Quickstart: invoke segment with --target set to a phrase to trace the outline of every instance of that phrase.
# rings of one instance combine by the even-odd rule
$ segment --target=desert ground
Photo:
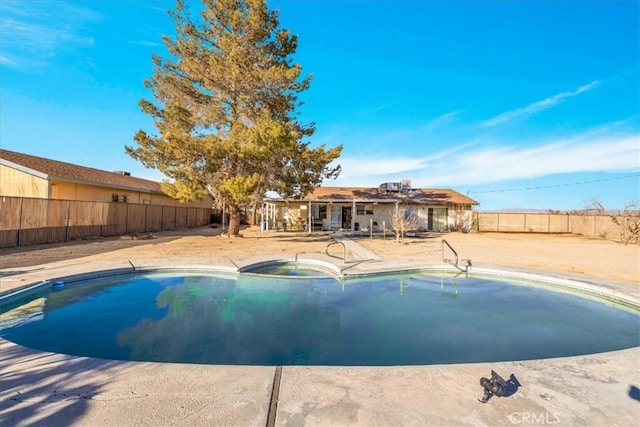
[[[399,244],[392,235],[370,235],[350,236],[354,241],[385,259],[401,259],[424,260],[425,265],[442,263],[442,239],[446,240],[457,252],[461,259],[469,259],[475,265],[503,267],[513,267],[560,272],[626,283],[640,284],[640,245],[626,245],[608,240],[599,240],[573,235],[490,233],[435,233],[416,237],[407,237]],[[262,232],[256,227],[248,227],[242,230],[242,238],[229,238],[222,235],[219,228],[202,227],[194,229],[155,233],[135,238],[128,236],[4,249],[0,250],[0,269],[39,265],[55,262],[61,264],[69,263],[134,259],[141,258],[199,257],[234,260],[261,255],[283,256],[290,254],[324,253],[328,243],[334,241],[329,233]],[[341,248],[335,245],[330,248],[330,254],[341,255]],[[452,257],[451,252],[446,252],[447,259]]]

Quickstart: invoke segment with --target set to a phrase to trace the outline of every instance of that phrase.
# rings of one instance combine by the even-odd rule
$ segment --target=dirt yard
[[[424,259],[426,264],[442,262],[442,240],[446,239],[458,253],[461,259],[470,259],[474,265],[481,265],[522,267],[563,272],[622,282],[640,284],[640,245],[622,245],[612,241],[591,239],[569,235],[482,233],[446,233],[406,239],[399,245],[392,236],[368,236],[352,237],[358,243],[386,259]],[[215,259],[237,259],[266,254],[283,254],[325,253],[327,243],[333,241],[329,234],[280,233],[272,232],[262,233],[255,227],[244,229],[242,238],[231,239],[220,235],[220,229],[203,227],[196,229],[157,233],[149,236],[111,238],[4,249],[0,250],[0,269],[32,266],[54,262],[101,261],[143,258],[180,257],[203,257]],[[340,255],[340,248],[334,245],[335,252]],[[447,252],[448,259],[453,256]]]

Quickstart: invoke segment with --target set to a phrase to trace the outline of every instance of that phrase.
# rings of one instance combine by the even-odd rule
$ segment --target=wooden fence
[[[618,228],[608,215],[593,215],[538,213],[492,213],[476,212],[475,222],[477,231],[484,232],[505,232],[528,233],[562,233],[583,235],[590,237],[616,240],[620,237]]]
[[[212,210],[207,208],[151,205],[115,202],[101,202],[8,197],[1,196],[0,201],[0,248],[69,241],[83,239],[189,228],[210,224]]]

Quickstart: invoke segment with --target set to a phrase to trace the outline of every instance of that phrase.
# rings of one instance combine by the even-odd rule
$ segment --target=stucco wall
[[[358,231],[367,231],[372,225],[374,231],[391,230],[391,219],[394,214],[396,207],[395,203],[361,203],[341,202],[325,203],[313,202],[311,211],[315,212],[314,206],[326,205],[326,218],[322,218],[322,230],[328,230],[351,229],[352,225],[349,221],[343,228],[342,208],[350,208],[353,220],[353,224]],[[455,210],[442,206],[418,205],[401,205],[400,208],[409,210],[416,218],[415,230],[448,231],[454,224],[464,221],[464,229],[471,229],[472,209],[465,207]],[[269,226],[281,229],[288,212],[295,217],[301,217],[306,221],[308,214],[308,209],[301,209],[302,206],[308,207],[308,202],[301,201],[288,204],[276,201],[276,223]],[[369,206],[364,211],[372,212],[372,214],[358,214],[358,206],[363,204]],[[429,212],[430,208],[432,214],[430,219]]]

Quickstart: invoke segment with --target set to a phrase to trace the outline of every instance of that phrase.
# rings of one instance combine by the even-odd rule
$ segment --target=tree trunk
[[[231,204],[228,206],[229,210],[229,224],[227,232],[228,236],[235,237],[239,236],[240,232],[240,212],[239,205]]]
[[[258,225],[258,202],[254,200],[253,203],[251,217],[250,225],[254,226],[257,225]]]

